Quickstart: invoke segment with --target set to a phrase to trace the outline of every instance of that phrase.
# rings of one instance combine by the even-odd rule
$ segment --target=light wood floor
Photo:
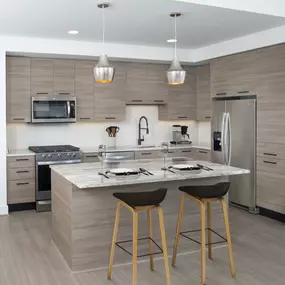
[[[51,213],[36,213],[32,211],[14,213],[6,217],[0,217],[0,285],[106,285],[131,285],[131,265],[115,266],[112,281],[106,280],[106,268],[92,272],[71,273],[67,266],[51,242]],[[253,216],[243,211],[231,207],[230,216],[234,253],[237,275],[237,279],[231,279],[228,261],[227,249],[224,245],[220,245],[213,251],[214,261],[207,260],[207,285],[214,285],[285,285],[285,228],[281,223],[259,216]],[[184,245],[189,244],[189,249],[193,253],[177,256],[177,268],[171,268],[172,285],[193,284],[200,284],[200,256],[197,245],[186,240],[181,240]],[[139,285],[159,285],[165,284],[164,265],[162,260],[155,260],[155,272],[150,272],[148,262],[143,262],[138,265],[139,276],[138,281]]]

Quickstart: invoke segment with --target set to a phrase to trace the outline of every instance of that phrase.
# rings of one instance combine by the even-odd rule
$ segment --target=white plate
[[[110,172],[111,173],[116,174],[129,173],[134,172],[138,172],[137,170],[125,168],[113,168],[115,169],[111,169]]]
[[[196,165],[182,164],[175,164],[177,165],[172,165],[171,167],[178,170],[183,169],[195,167],[198,167]]]

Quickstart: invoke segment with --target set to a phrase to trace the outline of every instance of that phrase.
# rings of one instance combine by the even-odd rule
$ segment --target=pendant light
[[[110,83],[113,81],[115,73],[115,68],[110,65],[108,61],[107,55],[103,53],[100,56],[98,64],[94,67],[93,72],[95,80],[95,82],[100,83]],[[105,19],[104,10],[110,6],[110,4],[106,3],[100,3],[102,4],[98,4],[98,8],[102,9],[102,17],[103,37],[103,51],[105,47]]]
[[[172,61],[171,65],[167,72],[168,84],[173,85],[178,85],[183,84],[185,80],[186,72],[187,71],[183,70],[177,57],[177,35],[176,18],[181,16],[181,13],[179,13],[175,12],[177,13],[172,13],[171,12],[170,17],[174,18],[175,37],[175,41],[174,58]]]

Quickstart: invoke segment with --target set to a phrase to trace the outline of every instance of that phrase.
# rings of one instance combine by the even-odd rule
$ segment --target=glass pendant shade
[[[187,71],[183,70],[177,57],[174,57],[170,67],[167,72],[168,84],[171,85],[178,85],[183,84],[185,80],[186,72]]]
[[[98,64],[94,67],[93,72],[95,80],[98,83],[110,83],[113,81],[115,73],[115,68],[110,65],[106,54],[102,54],[99,59],[99,60]]]

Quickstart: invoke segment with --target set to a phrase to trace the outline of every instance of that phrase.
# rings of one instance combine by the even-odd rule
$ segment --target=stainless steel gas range
[[[69,145],[54,145],[50,146],[32,146],[28,149],[36,153],[35,159],[36,165],[36,209],[38,212],[51,210],[51,172],[50,165],[61,164],[73,164],[82,162],[82,153],[79,148]]]

